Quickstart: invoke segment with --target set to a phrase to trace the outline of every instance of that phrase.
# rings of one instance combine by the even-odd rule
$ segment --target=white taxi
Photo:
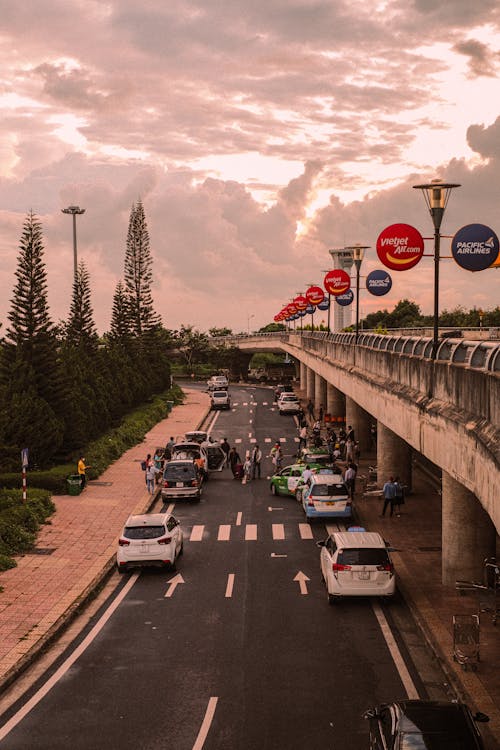
[[[352,503],[349,495],[349,491],[340,474],[322,473],[313,474],[305,484],[299,484],[296,491],[296,499],[302,506],[308,522],[315,518],[350,518],[352,514]]]

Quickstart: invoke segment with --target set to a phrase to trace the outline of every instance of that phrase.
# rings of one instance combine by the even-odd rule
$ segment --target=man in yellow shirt
[[[80,477],[81,485],[81,490],[85,489],[86,481],[86,469],[90,467],[85,464],[85,459],[82,455],[78,462],[78,473]]]

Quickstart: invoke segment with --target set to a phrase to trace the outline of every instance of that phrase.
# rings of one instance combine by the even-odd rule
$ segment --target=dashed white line
[[[230,539],[231,529],[231,525],[221,525],[219,526],[218,537],[218,541],[229,541]]]
[[[257,525],[255,524],[247,524],[245,530],[245,540],[248,541],[256,541],[257,539]]]
[[[283,540],[285,539],[285,535],[284,524],[272,524],[272,532],[273,540]]]
[[[197,542],[202,541],[204,530],[204,525],[194,525],[191,532],[190,539],[191,542]]]
[[[310,525],[306,523],[300,523],[299,526],[299,531],[301,539],[313,539],[313,533]]]
[[[225,598],[230,598],[232,597],[233,589],[234,585],[235,575],[234,573],[230,573],[232,574],[228,574],[227,586],[226,587]]]
[[[238,512],[237,515],[236,522],[236,526],[240,526],[242,522],[242,512]]]

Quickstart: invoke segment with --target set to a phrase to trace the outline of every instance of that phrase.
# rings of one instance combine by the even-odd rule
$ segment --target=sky
[[[496,0],[274,0],[112,0],[23,0],[1,0],[0,47],[0,320],[6,327],[23,223],[30,209],[42,220],[51,312],[54,323],[67,318],[71,299],[73,266],[72,219],[60,209],[73,204],[86,209],[77,220],[78,255],[89,269],[95,318],[100,333],[109,329],[113,292],[122,275],[131,204],[142,199],[148,224],[153,260],[153,299],[166,328],[192,325],[201,330],[228,325],[233,331],[257,330],[311,283],[320,283],[332,264],[327,250],[360,243],[369,247],[361,271],[360,311],[363,315],[409,297],[427,314],[433,309],[433,241],[426,241],[426,255],[414,269],[393,273],[392,291],[380,299],[364,290],[363,276],[381,265],[375,250],[377,237],[387,225],[403,222],[416,227],[426,239],[433,235],[432,222],[419,191],[411,186],[437,178],[462,185],[451,194],[441,231],[450,236],[467,223],[484,223],[500,234],[500,6]],[[445,258],[440,265],[440,308],[473,307],[488,309],[500,304],[500,268],[471,274]],[[449,255],[449,239],[442,240],[442,255]]]

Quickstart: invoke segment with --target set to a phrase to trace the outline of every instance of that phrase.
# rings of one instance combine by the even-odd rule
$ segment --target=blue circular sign
[[[328,297],[325,297],[322,302],[321,302],[317,305],[317,309],[323,311],[328,309],[330,305],[330,301],[329,301]]]
[[[315,306],[311,304],[309,304],[305,310],[306,314],[314,314],[315,310]]]
[[[341,295],[336,296],[335,299],[338,304],[342,306],[348,306],[353,302],[354,296],[353,290],[349,289],[348,291]]]
[[[301,310],[303,311],[298,311],[298,313],[299,317],[303,317],[307,314],[306,311],[307,310]]]
[[[470,224],[459,229],[453,238],[451,247],[453,257],[457,264],[466,270],[473,271],[479,271],[484,270],[492,265],[498,257],[499,251],[499,241],[497,236],[493,230],[486,225],[478,224]]]
[[[372,294],[376,296],[382,296],[388,293],[392,286],[392,279],[388,272],[383,270],[378,269],[369,273],[366,278],[366,289]]]

